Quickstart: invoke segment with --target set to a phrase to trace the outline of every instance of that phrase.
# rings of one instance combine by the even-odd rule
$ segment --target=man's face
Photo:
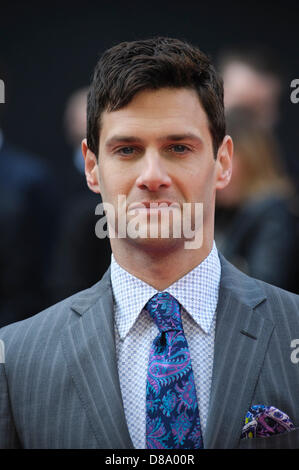
[[[232,149],[231,141],[228,135],[218,151],[217,160],[214,159],[212,140],[206,115],[194,90],[186,89],[172,89],[165,88],[155,91],[149,90],[138,93],[127,106],[117,111],[102,113],[98,162],[90,151],[85,149],[88,182],[91,189],[96,192],[100,192],[103,201],[112,204],[117,208],[119,195],[126,195],[126,211],[129,221],[131,213],[128,209],[134,205],[156,202],[177,203],[181,211],[184,203],[203,202],[203,213],[204,227],[213,231],[214,206],[216,189],[228,183],[231,170],[231,157]],[[133,242],[148,244],[148,240],[140,239]],[[93,163],[87,164],[90,159]]]

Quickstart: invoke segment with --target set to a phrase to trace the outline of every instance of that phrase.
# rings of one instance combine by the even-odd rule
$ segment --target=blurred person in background
[[[278,122],[280,110],[280,102],[282,91],[282,78],[280,69],[273,55],[272,51],[261,47],[259,50],[243,48],[224,51],[220,56],[219,63],[220,72],[223,78],[224,84],[224,102],[226,110],[236,107],[241,107],[249,109],[254,115],[257,122],[260,126],[270,129],[274,128]]]
[[[96,205],[101,202],[101,197],[89,191],[86,182],[84,160],[81,148],[81,143],[86,134],[86,112],[88,87],[83,87],[74,91],[67,100],[63,121],[63,125],[66,139],[71,149],[71,161],[68,168],[68,174],[63,186],[64,190],[64,201],[61,213],[61,220],[48,281],[51,302],[54,303],[78,291],[86,288],[100,279],[109,266],[111,253],[109,241],[105,239],[100,240],[96,237],[95,228],[97,220],[95,214]]]
[[[224,255],[228,259],[240,269],[252,276],[288,290],[294,290],[293,280],[294,272],[294,260],[296,236],[294,219],[289,208],[289,203],[293,193],[293,188],[284,170],[277,142],[270,130],[261,126],[254,113],[250,113],[248,109],[236,108],[230,110],[227,114],[227,132],[232,136],[234,143],[234,158],[232,178],[228,186],[222,191],[217,193],[216,228],[216,239],[217,245]]]
[[[293,148],[289,148],[287,144],[288,134],[288,124],[281,119],[282,106],[289,102],[289,92],[290,88],[285,65],[277,57],[271,48],[260,45],[258,47],[246,46],[224,50],[220,55],[218,61],[218,66],[224,81],[224,98],[225,108],[228,112],[231,108],[240,107],[246,108],[252,112],[257,123],[275,134],[283,148],[282,157],[285,161],[286,169],[296,188],[297,193],[292,200],[292,211],[298,220],[297,224],[299,234],[299,174],[298,159],[294,152]]]
[[[280,154],[289,177],[293,184],[295,189],[288,202],[288,209],[292,216],[295,223],[295,232],[296,246],[293,252],[293,263],[294,267],[290,289],[299,292],[299,174],[298,159],[293,150],[288,144],[288,124],[283,122],[281,118],[282,105],[289,100],[289,83],[287,79],[286,67],[272,48],[260,44],[255,45],[232,47],[223,50],[218,59],[218,66],[224,81],[224,103],[227,111],[236,107],[242,107],[249,110],[258,124],[272,132],[279,141],[281,147]]]
[[[0,263],[0,327],[13,322],[21,320],[36,313],[47,306],[46,289],[46,275],[53,245],[53,235],[55,231],[57,197],[54,191],[54,179],[49,167],[45,160],[22,149],[9,141],[4,130],[5,126],[5,110],[8,105],[9,80],[5,78],[5,103],[0,105],[0,206],[1,228]]]
[[[70,147],[71,151],[72,164],[69,167],[69,174],[66,182],[67,188],[64,187],[64,194],[67,194],[70,199],[77,195],[81,195],[86,189],[86,185],[84,167],[84,161],[81,149],[81,144],[86,132],[86,111],[88,87],[83,87],[74,91],[67,100],[63,120],[63,127],[66,140]]]

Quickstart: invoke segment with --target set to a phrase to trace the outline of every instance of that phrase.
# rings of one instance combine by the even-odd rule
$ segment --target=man
[[[197,48],[176,39],[159,38],[120,44],[105,52],[97,65],[88,98],[87,119],[87,139],[82,142],[87,182],[90,189],[101,196],[108,209],[114,207],[116,223],[108,213],[112,253],[111,267],[96,285],[65,300],[28,320],[1,329],[0,337],[5,346],[5,361],[1,369],[0,424],[0,442],[2,447],[45,448],[249,448],[261,445],[271,448],[294,445],[299,443],[297,393],[299,385],[298,363],[290,342],[299,337],[298,297],[294,295],[242,274],[221,256],[213,242],[215,193],[230,182],[233,147],[231,138],[225,134],[222,82],[207,57]],[[189,233],[176,237],[184,207],[189,208],[191,227],[202,233],[201,243],[190,245]],[[250,408],[252,426],[262,415],[266,426],[258,425],[272,437],[246,439],[245,416]],[[280,424],[265,415],[272,407],[285,419]],[[121,236],[119,223],[125,215],[126,236]],[[132,228],[138,216],[138,232],[146,235],[136,237]],[[285,426],[288,432],[276,435],[272,429]],[[125,205],[118,205],[119,194],[125,198]],[[169,227],[169,237],[162,237],[162,231]],[[197,216],[198,203],[202,209],[202,218]]]

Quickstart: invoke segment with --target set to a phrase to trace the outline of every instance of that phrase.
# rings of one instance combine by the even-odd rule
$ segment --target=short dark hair
[[[197,93],[200,101],[207,115],[215,154],[225,135],[225,120],[223,98],[223,82],[213,66],[208,56],[203,53],[200,49],[182,40],[163,37],[159,37],[150,39],[127,42],[123,42],[105,51],[96,65],[87,100],[87,146],[97,157],[99,149],[99,138],[101,123],[101,116],[104,111],[113,111],[118,110],[127,105],[138,92],[145,90],[154,90],[168,87],[173,88],[193,88]]]

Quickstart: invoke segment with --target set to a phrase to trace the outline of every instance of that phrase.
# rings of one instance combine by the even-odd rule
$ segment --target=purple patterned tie
[[[184,449],[203,448],[203,444],[196,393],[189,349],[183,330],[180,311],[180,306],[176,299],[166,292],[160,292],[151,298],[145,307],[159,328],[159,333],[153,342],[150,353],[147,379],[146,398],[146,443],[148,449]]]

